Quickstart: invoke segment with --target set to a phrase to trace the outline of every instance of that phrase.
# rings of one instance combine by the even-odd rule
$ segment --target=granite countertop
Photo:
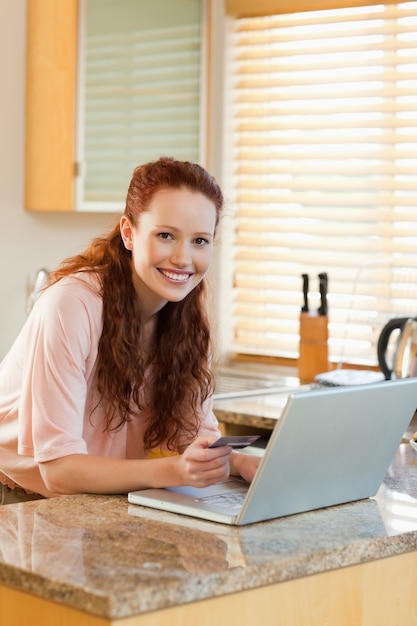
[[[309,389],[312,385],[300,385],[296,368],[256,364],[236,363],[231,366],[223,366],[218,372],[216,377],[217,383],[214,399],[214,411],[220,422],[230,424],[272,430],[286,403],[289,393]]]
[[[402,443],[376,498],[237,528],[129,505],[125,496],[104,496],[82,495],[40,500],[0,507],[0,583],[103,618],[116,619],[288,580],[417,550],[417,454],[409,444]]]
[[[291,390],[287,390],[277,393],[266,393],[261,395],[237,398],[214,400],[213,409],[216,416],[219,422],[223,423],[269,430],[273,429],[284,408]]]

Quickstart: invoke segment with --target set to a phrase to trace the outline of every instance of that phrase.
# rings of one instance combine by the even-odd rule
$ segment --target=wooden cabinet
[[[25,208],[30,211],[119,211],[123,209],[125,195],[132,171],[138,164],[167,154],[207,164],[206,133],[207,105],[206,82],[206,28],[210,22],[209,3],[181,1],[173,10],[171,0],[165,0],[170,11],[161,12],[149,4],[146,9],[139,4],[127,3],[135,19],[128,20],[117,2],[107,1],[107,13],[96,3],[92,4],[96,12],[84,0],[27,0],[26,139],[25,162]],[[91,41],[95,42],[93,49],[93,62],[89,65],[84,47],[91,50]],[[91,30],[86,36],[86,13]],[[101,73],[97,68],[107,63]],[[100,25],[102,13],[107,16]],[[91,76],[87,79],[89,67]]]
[[[33,211],[73,211],[75,207],[74,191],[76,137],[77,46],[78,18],[78,0],[27,0],[26,118],[25,123],[26,144],[25,155],[25,209]]]

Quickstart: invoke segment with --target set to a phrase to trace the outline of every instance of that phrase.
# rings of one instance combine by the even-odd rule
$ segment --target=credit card
[[[258,439],[260,438],[260,435],[246,435],[242,436],[223,436],[218,439],[209,446],[209,448],[214,448],[224,446],[230,446],[234,448],[244,448],[250,445]]]

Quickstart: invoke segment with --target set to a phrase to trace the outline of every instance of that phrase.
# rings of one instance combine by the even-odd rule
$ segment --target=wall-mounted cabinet
[[[207,41],[207,8],[204,0],[140,0],[27,0],[27,79],[25,205],[28,210],[53,211],[119,211],[123,209],[124,199],[133,168],[138,164],[166,155],[206,163]]]
[[[25,151],[25,207],[29,210],[71,211],[75,209],[76,116],[77,86],[78,0],[27,0],[26,104]]]

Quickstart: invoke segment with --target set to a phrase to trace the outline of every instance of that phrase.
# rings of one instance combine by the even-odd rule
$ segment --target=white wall
[[[115,216],[107,214],[82,214],[30,213],[25,211],[23,206],[24,190],[24,117],[25,38],[26,0],[0,0],[0,194],[0,359],[4,356],[24,322],[26,314],[27,283],[32,273],[42,267],[53,268],[65,257],[83,250],[92,237],[105,231],[114,223]]]

